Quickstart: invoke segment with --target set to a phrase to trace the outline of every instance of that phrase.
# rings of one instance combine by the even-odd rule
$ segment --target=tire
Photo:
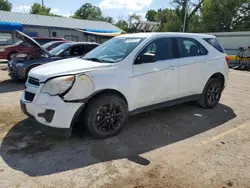
[[[199,100],[198,99],[198,103],[202,108],[206,108],[207,109],[216,107],[220,100],[223,88],[223,84],[221,80],[217,78],[211,78],[207,83]]]
[[[11,57],[16,54],[18,53],[16,52],[10,52],[7,57],[8,60],[11,60]]]
[[[111,137],[116,135],[121,132],[127,119],[128,115],[128,108],[126,102],[120,97],[114,94],[104,94],[98,96],[90,101],[86,107],[84,115],[84,123],[87,128],[94,138],[101,139]]]

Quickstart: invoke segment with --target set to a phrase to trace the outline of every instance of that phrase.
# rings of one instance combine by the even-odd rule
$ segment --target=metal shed
[[[12,12],[4,11],[0,11],[0,23],[9,23],[9,25],[16,23],[20,24],[22,28],[23,32],[33,37],[62,37],[68,40],[79,41],[89,41],[102,42],[102,35],[96,35],[85,33],[77,30],[90,30],[101,31],[101,33],[117,33],[122,32],[119,28],[107,22],[87,20],[68,18],[49,16],[31,14]],[[14,29],[0,24],[0,37],[2,33],[10,33]],[[103,38],[107,39],[107,36],[103,36]]]

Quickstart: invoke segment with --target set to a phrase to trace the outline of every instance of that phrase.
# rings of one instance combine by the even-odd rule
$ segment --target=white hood
[[[71,74],[82,73],[88,71],[96,70],[102,68],[106,68],[110,67],[110,63],[102,63],[84,60],[83,59],[78,57],[79,58],[73,58],[61,60],[39,66],[33,69],[29,72],[29,76],[32,77],[39,79],[42,82],[52,77]]]

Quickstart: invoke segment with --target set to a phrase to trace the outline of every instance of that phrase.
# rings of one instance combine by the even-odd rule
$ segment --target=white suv
[[[138,113],[168,106],[193,100],[197,100],[200,105],[205,108],[212,108],[216,106],[220,99],[223,90],[228,79],[228,59],[223,49],[214,36],[200,34],[168,33],[139,33],[135,34],[121,35],[110,40],[96,48],[83,57],[62,60],[52,63],[40,66],[30,71],[23,94],[21,102],[21,106],[23,110],[28,116],[32,117],[44,127],[57,128],[54,133],[58,133],[62,131],[69,135],[76,120],[81,119],[92,135],[97,138],[104,138],[116,135],[121,131],[128,116]]]

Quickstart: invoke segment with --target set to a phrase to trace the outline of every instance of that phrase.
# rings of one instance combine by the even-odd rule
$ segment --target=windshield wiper
[[[103,60],[98,58],[83,58],[86,60],[94,61],[95,62],[99,62],[103,63]]]

